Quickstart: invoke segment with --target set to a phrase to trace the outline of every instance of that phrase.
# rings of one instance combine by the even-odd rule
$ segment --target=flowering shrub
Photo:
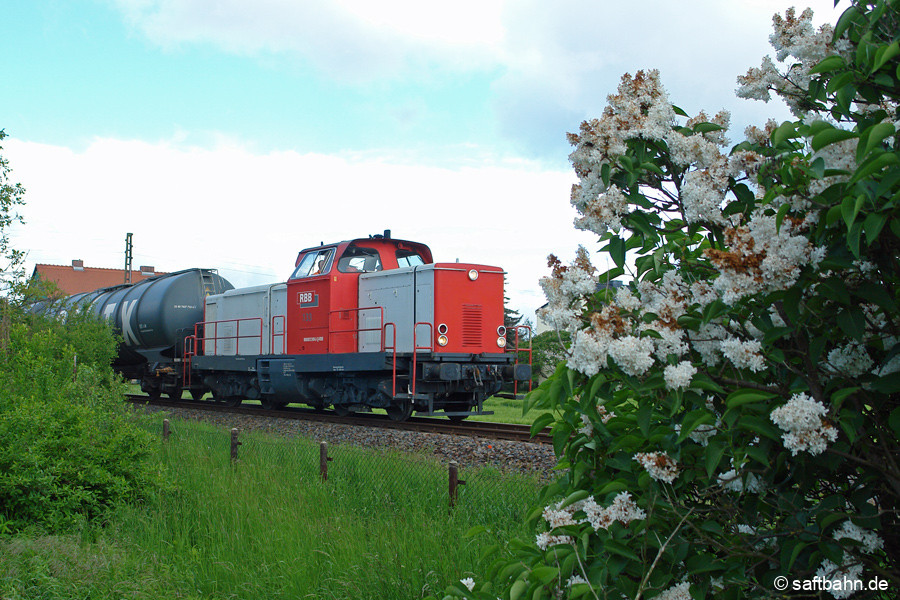
[[[551,256],[552,275],[541,281],[549,302],[544,319],[573,336],[565,363],[529,397],[529,404],[556,410],[535,422],[535,430],[550,424],[563,475],[546,490],[545,505],[535,509],[536,539],[511,544],[485,573],[447,591],[452,598],[705,598],[818,597],[820,592],[792,585],[818,576],[823,597],[893,597],[900,589],[900,442],[900,222],[897,218],[899,197],[900,3],[855,1],[835,26],[813,30],[810,11],[775,16],[772,41],[780,67],[769,58],[739,80],[738,95],[766,100],[772,92],[786,99],[798,120],[746,130],[746,140],[727,151],[728,114],[689,116],[669,101],[656,70],[627,75],[600,118],[584,122],[570,140],[574,148],[570,158],[579,179],[572,192],[578,228],[594,232],[617,267],[599,274],[583,247],[570,265]],[[627,275],[631,282],[619,289],[598,289],[598,284]],[[869,590],[864,584],[877,577],[888,583],[887,591]]]

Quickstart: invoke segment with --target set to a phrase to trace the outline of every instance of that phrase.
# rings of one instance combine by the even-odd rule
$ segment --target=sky
[[[11,179],[25,186],[24,224],[11,229],[12,247],[27,251],[29,273],[35,263],[68,264],[79,258],[89,267],[123,268],[126,233],[133,233],[133,266],[152,265],[161,271],[210,266],[239,287],[286,280],[301,248],[384,232],[430,245],[437,262],[470,262],[504,267],[510,307],[528,317],[545,301],[539,286],[550,252],[570,262],[579,244],[597,252],[596,236],[575,230],[569,196],[574,177],[565,133],[577,131],[580,121],[599,116],[623,74],[656,67],[672,102],[689,113],[731,111],[734,144],[746,126],[789,117],[784,105],[736,99],[736,78],[774,52],[768,44],[773,15],[792,6],[777,0],[631,0],[458,0],[452,3],[393,0],[4,0],[0,56],[0,128],[7,132],[2,151],[12,169]],[[834,8],[832,0],[813,0],[796,8],[813,7],[816,23],[835,22],[844,6]]]

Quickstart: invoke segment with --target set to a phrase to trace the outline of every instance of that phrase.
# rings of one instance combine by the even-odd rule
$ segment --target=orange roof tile
[[[73,265],[62,265],[36,264],[32,276],[43,281],[54,281],[61,291],[68,295],[91,291],[124,283],[125,270],[77,266],[82,261],[73,261]],[[166,273],[154,271],[152,267],[142,267],[142,270],[132,270],[132,283],[136,283],[145,279]],[[150,273],[145,276],[142,271]]]

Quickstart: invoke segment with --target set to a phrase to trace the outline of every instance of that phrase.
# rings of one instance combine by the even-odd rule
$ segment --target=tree
[[[24,204],[24,188],[18,183],[11,183],[9,178],[11,171],[7,159],[0,154],[0,262],[0,291],[7,291],[14,282],[19,281],[24,273],[22,269],[24,258],[24,252],[11,248],[8,236],[9,227],[16,222],[23,222],[21,216],[15,212],[17,206]],[[0,129],[0,142],[7,136],[4,130]]]
[[[584,247],[569,266],[559,261],[542,285],[550,303],[544,319],[573,335],[566,365],[529,397],[530,404],[556,411],[534,423],[535,430],[551,424],[564,475],[545,490],[544,502],[531,516],[538,529],[535,541],[515,542],[487,570],[485,582],[467,580],[447,594],[475,598],[704,598],[824,597],[888,598],[900,588],[900,259],[900,134],[900,1],[853,1],[835,26],[813,30],[810,11],[775,16],[772,40],[781,69],[770,59],[740,79],[739,95],[764,99],[771,91],[787,99],[797,119],[746,130],[746,139],[725,153],[728,113],[689,115],[669,102],[656,70],[626,75],[600,118],[582,123],[570,158],[579,179],[570,199],[581,215],[576,226],[595,233],[617,267],[598,275]],[[634,279],[622,289],[595,291],[597,283],[627,274]]]

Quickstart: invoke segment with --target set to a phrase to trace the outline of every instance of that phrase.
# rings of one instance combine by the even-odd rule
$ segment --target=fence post
[[[327,442],[324,441],[320,443],[320,473],[322,481],[327,481],[328,477],[328,470],[327,463],[333,460],[332,458],[328,457]]]
[[[163,428],[162,433],[164,441],[168,441],[170,434],[170,423],[169,419],[163,419]]]
[[[242,444],[238,439],[238,428],[231,428],[231,459],[235,462],[238,458],[238,446]]]
[[[466,481],[458,479],[458,463],[452,460],[449,464],[449,510],[451,510],[455,507],[457,499],[457,489],[459,485],[465,485]]]

